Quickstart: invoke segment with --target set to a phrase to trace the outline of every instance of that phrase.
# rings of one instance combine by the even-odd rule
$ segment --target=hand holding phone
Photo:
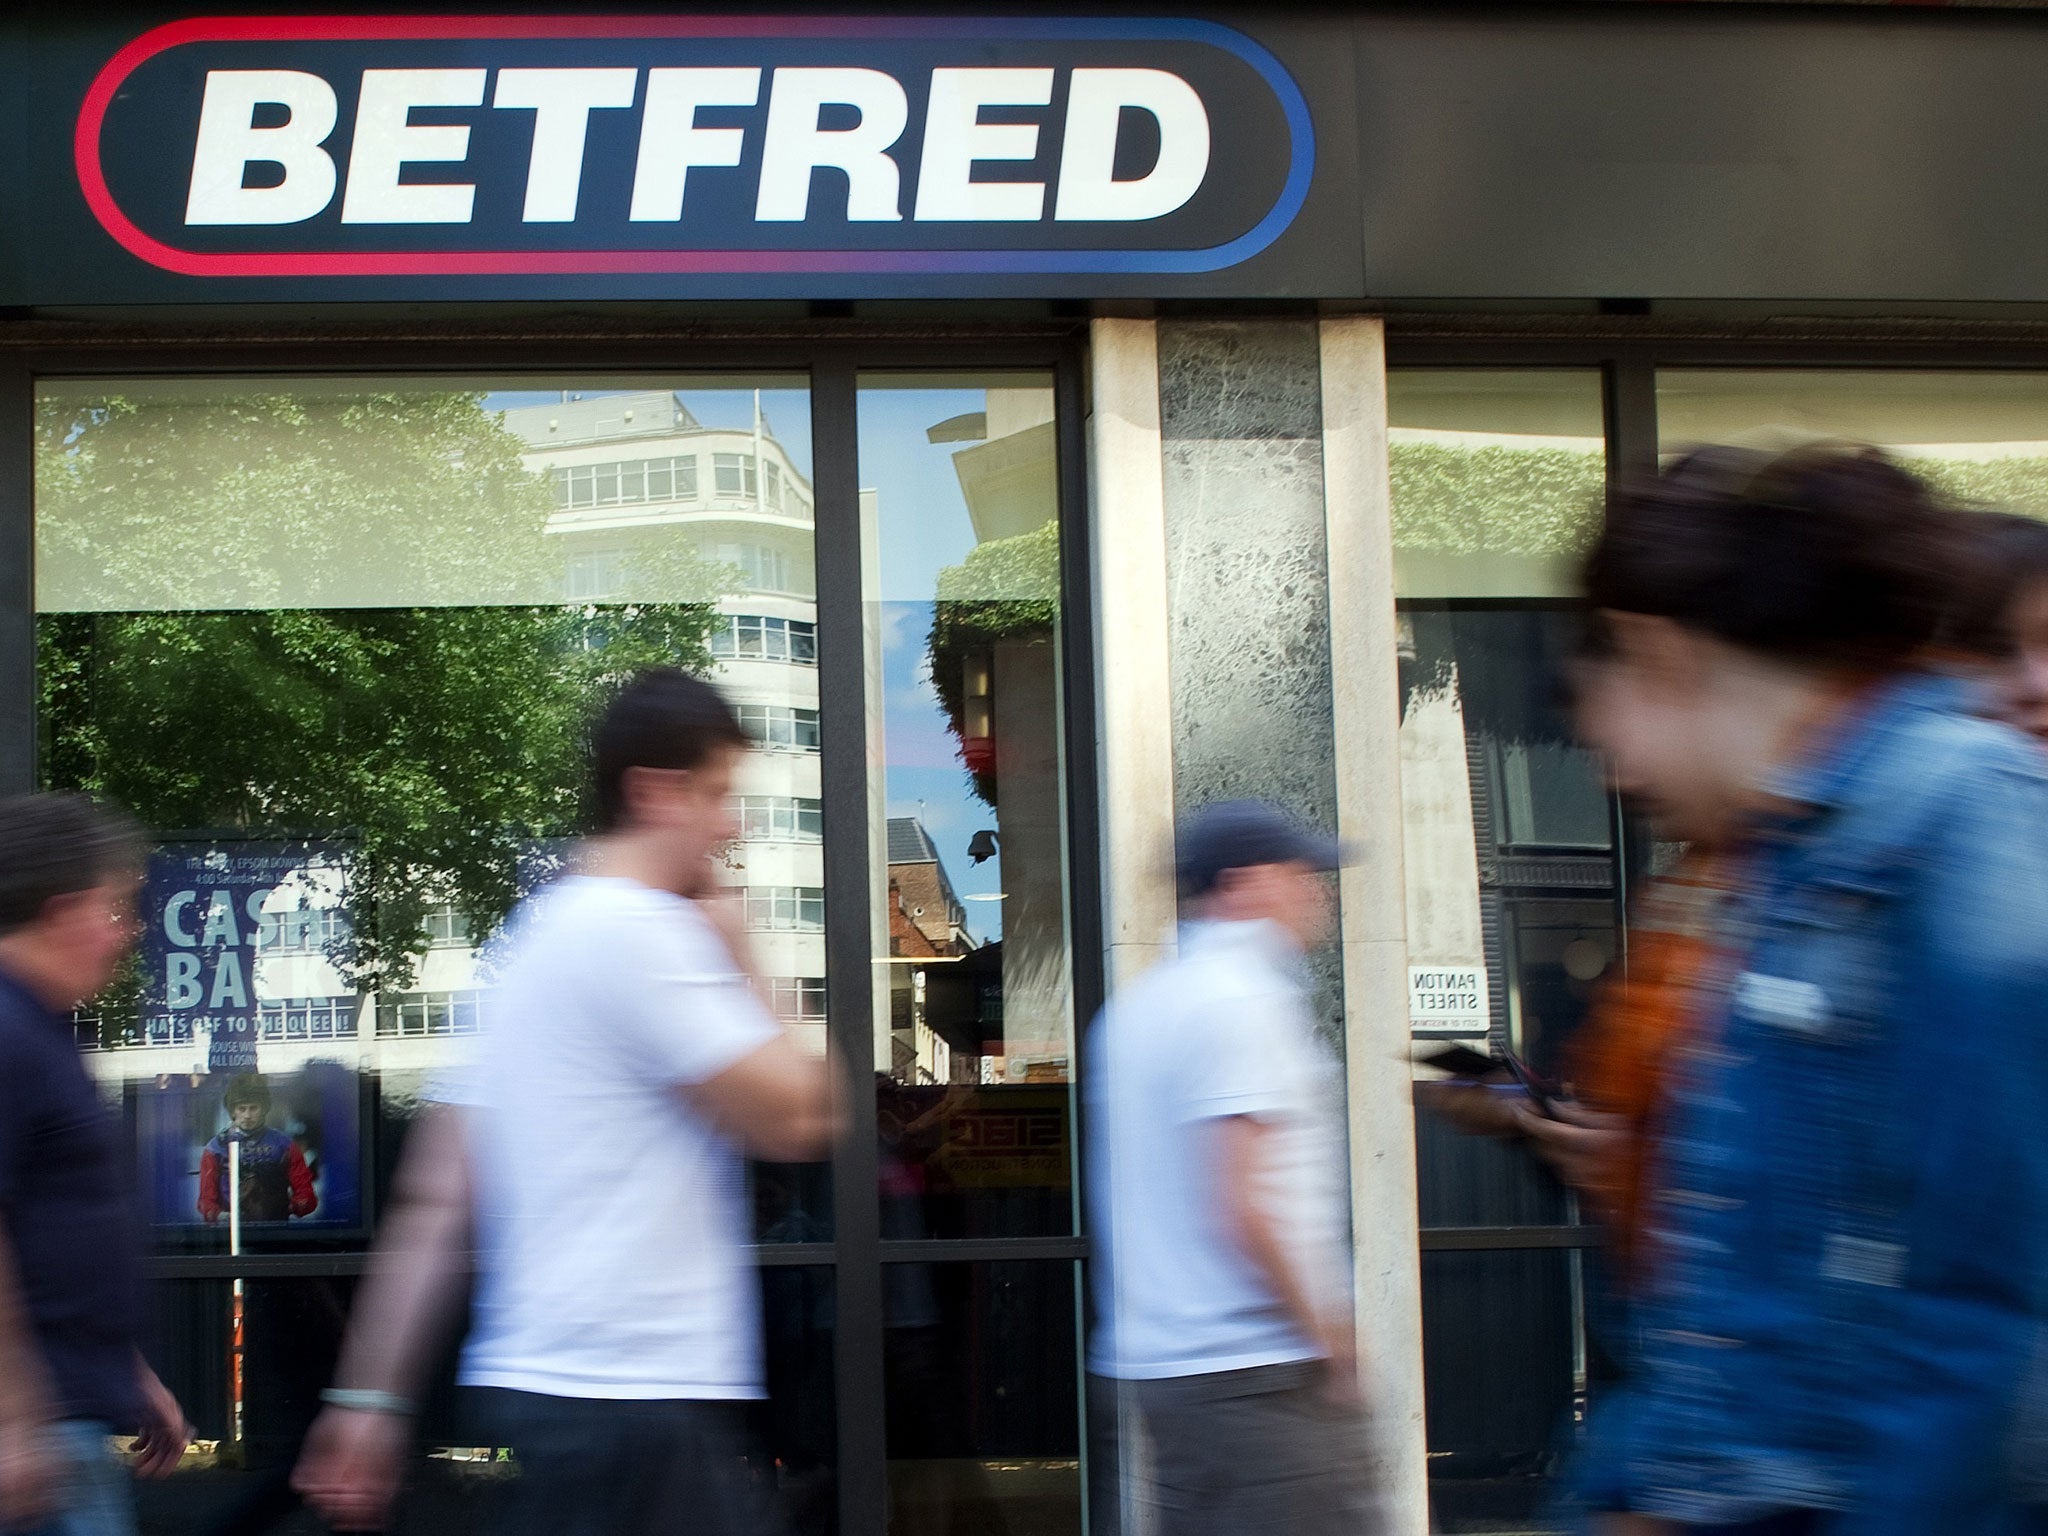
[[[1560,1086],[1536,1072],[1511,1051],[1497,1057],[1455,1042],[1420,1058],[1421,1063],[1447,1072],[1455,1077],[1475,1083],[1505,1071],[1543,1116],[1554,1118],[1555,1105],[1566,1096]]]

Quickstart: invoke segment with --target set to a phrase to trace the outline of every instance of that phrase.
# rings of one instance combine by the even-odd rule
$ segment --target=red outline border
[[[82,192],[97,221],[125,250],[152,265],[183,275],[205,277],[667,273],[814,271],[834,253],[794,251],[669,251],[647,250],[545,251],[200,253],[171,246],[144,232],[118,205],[106,181],[98,152],[106,114],[121,85],[144,62],[173,48],[197,42],[315,40],[407,40],[484,37],[523,40],[562,37],[782,36],[789,33],[789,18],[732,16],[674,18],[537,16],[397,17],[324,16],[259,18],[194,18],[162,25],[129,42],[101,69],[84,97],[74,137],[74,158]],[[806,33],[876,35],[875,22],[803,17]]]
[[[202,42],[579,38],[930,37],[935,27],[929,18],[873,16],[349,16],[192,18],[157,27],[124,46],[98,73],[83,99],[74,138],[74,160],[84,198],[101,227],[130,254],[160,269],[195,278],[667,274],[806,274],[943,275],[1147,271],[1211,271],[1265,248],[1279,230],[1266,231],[1279,207],[1250,236],[1199,252],[1163,251],[1159,267],[1115,251],[800,249],[685,250],[630,248],[583,250],[197,252],[175,247],[145,232],[119,207],[106,181],[99,150],[107,111],[126,80],[147,60],[179,46]],[[940,20],[938,29],[981,34],[1008,30],[1002,17],[972,21]],[[1085,20],[1039,21],[1026,17],[1015,23],[1026,36],[1045,28],[1090,27]],[[1221,41],[1272,81],[1277,64],[1247,55],[1244,47]],[[1228,30],[1205,23],[1172,24],[1225,34]],[[1299,191],[1282,225],[1299,209]]]

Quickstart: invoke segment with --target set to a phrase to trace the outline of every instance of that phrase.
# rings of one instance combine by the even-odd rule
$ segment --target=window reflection
[[[1478,1007],[1460,1018],[1415,1014],[1410,1027],[1418,1048],[1452,1039],[1516,1051],[1553,1074],[1596,986],[1622,953],[1618,915],[1629,848],[1599,762],[1577,745],[1560,693],[1565,660],[1577,638],[1575,562],[1597,524],[1605,469],[1601,384],[1591,371],[1398,370],[1388,376],[1402,692],[1400,742],[1409,964],[1484,976]],[[1447,1529],[1478,1529],[1486,1517],[1526,1518],[1544,1505],[1552,1452],[1568,1418],[1583,1346],[1581,1262],[1568,1251],[1425,1253],[1423,1287],[1432,1501]],[[1465,1135],[1425,1112],[1417,1120],[1419,1217],[1424,1228],[1549,1226],[1574,1221],[1575,1209],[1558,1183],[1516,1144]]]
[[[1078,1531],[1081,1527],[1080,1413],[1076,1370],[1076,1266],[1069,1261],[987,1264],[889,1264],[884,1268],[885,1382],[891,1530],[899,1536],[972,1531]]]
[[[672,663],[719,679],[777,750],[755,754],[738,789],[758,812],[732,857],[733,879],[768,916],[758,947],[778,1011],[822,1049],[825,963],[808,396],[800,380],[754,378],[598,381],[594,387],[535,389],[519,379],[165,379],[45,381],[35,401],[39,773],[46,786],[91,789],[130,807],[159,837],[142,892],[143,946],[136,964],[75,1020],[92,1067],[135,1135],[140,1202],[160,1252],[186,1265],[226,1259],[233,1233],[202,1174],[232,1091],[264,1101],[265,1127],[296,1146],[317,1198],[241,1207],[243,1251],[345,1254],[363,1249],[405,1125],[478,1028],[492,934],[518,897],[557,871],[580,816],[581,735],[588,710],[614,677],[643,664]],[[168,1378],[216,1442],[244,1427],[243,1460],[257,1466],[324,1382],[344,1298],[315,1286],[249,1282],[243,1373],[228,1372],[229,1282],[211,1279],[157,1287]],[[829,1239],[829,1175],[817,1167],[781,1169],[757,1201],[764,1235]],[[770,1475],[794,1485],[829,1459],[831,1392],[817,1424],[783,1426],[789,1456]],[[830,1323],[829,1281],[795,1309],[814,1340]],[[746,459],[736,494],[713,485],[719,455]]]
[[[1750,370],[1660,370],[1657,397],[1660,449],[1668,454],[1702,442],[1723,441],[1775,428],[1846,437],[1880,445],[1901,457],[1952,501],[2048,514],[2048,377],[2039,373],[1890,371]]]
[[[880,1136],[885,1237],[1066,1233],[1074,1229],[1071,1158],[1072,1011],[1069,980],[1061,745],[1059,532],[1053,395],[1050,376],[863,376],[858,432],[865,517],[878,571],[868,601],[870,664],[881,676],[870,736],[884,765],[872,815],[878,868],[871,931],[876,966],[874,1067]]]

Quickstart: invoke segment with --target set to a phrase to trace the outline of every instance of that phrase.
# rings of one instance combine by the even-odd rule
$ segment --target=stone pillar
[[[1156,324],[1141,320],[1097,320],[1091,325],[1090,513],[1100,806],[1100,861],[1105,979],[1111,991],[1172,949],[1175,906],[1170,880],[1174,774],[1167,632],[1165,505],[1160,444],[1160,383]]]
[[[1355,1279],[1361,1356],[1373,1418],[1373,1474],[1386,1495],[1390,1532],[1419,1536],[1428,1529],[1417,1192],[1407,1001],[1398,646],[1395,620],[1383,324],[1375,317],[1323,320],[1319,330],[1331,652],[1335,657],[1333,703],[1338,830],[1357,855],[1341,875],[1341,930]]]

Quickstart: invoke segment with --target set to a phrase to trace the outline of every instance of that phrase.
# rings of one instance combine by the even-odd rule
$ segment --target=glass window
[[[1696,444],[1745,437],[1770,428],[1786,428],[1877,443],[1902,457],[1947,495],[1965,503],[2038,514],[2048,512],[2048,374],[2005,372],[1758,370],[1661,370],[1657,388],[1659,446],[1666,455]]]
[[[814,665],[816,661],[815,625],[810,621],[747,615],[731,615],[712,632],[711,653],[722,660],[768,660]]]
[[[1072,1233],[1075,1229],[1072,1149],[1074,1028],[1068,946],[1056,430],[1052,381],[1047,375],[864,375],[859,382],[859,467],[879,570],[867,607],[870,643],[881,658],[883,706],[872,717],[871,760],[883,764],[882,824],[871,835],[888,856],[875,873],[870,929],[875,960],[875,1060],[886,1232],[900,1238]]]
[[[820,745],[819,712],[813,708],[744,703],[735,707],[742,728],[758,746],[769,751],[818,752]]]
[[[714,455],[714,482],[716,494],[722,497],[753,497],[756,493],[756,458],[751,454],[722,453]]]
[[[1581,1254],[1557,1250],[1426,1252],[1422,1255],[1425,1396],[1434,1528],[1446,1532],[1555,1531],[1552,1480],[1569,1440],[1560,1427],[1572,1424],[1584,1403],[1589,1369],[1598,1364],[1580,1343]]]
[[[741,837],[746,841],[818,841],[822,835],[822,804],[818,799],[781,796],[743,796],[740,800]]]
[[[1628,839],[1599,762],[1577,744],[1559,698],[1563,665],[1576,640],[1575,565],[1597,524],[1605,473],[1601,380],[1593,371],[1390,370],[1389,408],[1401,679],[1400,745],[1411,997],[1438,975],[1474,978],[1468,1008],[1454,1015],[1415,1010],[1410,1025],[1418,1055],[1449,1040],[1514,1050],[1555,1072],[1599,980],[1616,961]],[[1558,1251],[1426,1253],[1423,1272],[1432,1498],[1448,1529],[1466,1529],[1504,1495],[1517,1504],[1500,1515],[1520,1519],[1543,1505],[1552,1455],[1573,1404],[1574,1363],[1583,1353],[1581,1270],[1575,1255]],[[1419,1215],[1424,1228],[1548,1226],[1576,1221],[1576,1207],[1547,1171],[1516,1144],[1466,1136],[1424,1110],[1417,1117]]]
[[[672,456],[660,458],[556,467],[550,471],[558,507],[573,509],[695,499],[696,493],[696,461],[694,456]]]
[[[435,946],[467,946],[472,938],[468,916],[450,904],[444,903],[429,910],[424,919],[424,927],[429,943]]]
[[[1599,375],[1589,372],[1505,372],[1471,369],[1401,369],[1389,371],[1389,454],[1397,595],[1408,599],[1567,598],[1577,595],[1575,563],[1597,527],[1605,472],[1604,429]]]
[[[744,910],[748,926],[758,932],[821,932],[823,928],[823,892],[821,888],[773,886],[748,884],[744,889]]]
[[[1081,1528],[1081,1422],[1077,1378],[1077,1266],[1069,1261],[984,1263],[889,1263],[883,1273],[885,1399],[891,1530],[1078,1532]]]
[[[34,405],[38,753],[42,784],[93,791],[127,807],[157,836],[140,897],[146,941],[134,968],[78,1018],[95,1074],[134,1130],[139,1199],[159,1252],[225,1264],[228,1234],[197,1211],[198,1150],[223,1126],[223,1076],[255,1069],[271,1084],[271,1125],[303,1147],[321,1202],[313,1215],[246,1227],[249,1250],[347,1252],[365,1248],[377,1194],[424,1089],[479,1027],[479,953],[514,897],[556,867],[578,803],[584,719],[612,675],[653,661],[712,672],[712,642],[750,578],[718,550],[751,544],[790,625],[815,621],[808,531],[764,540],[695,498],[702,454],[740,451],[772,460],[785,488],[812,483],[808,389],[789,377],[571,381],[565,390],[522,379],[211,377],[41,380]],[[811,839],[771,850],[775,868],[736,872],[788,893],[760,947],[771,973],[803,981],[789,1003],[822,1048],[824,955],[815,674],[751,682],[791,753],[747,762],[737,792],[811,803],[793,817]],[[829,1275],[770,1316],[770,1379],[828,1384],[780,1434],[772,1479],[829,1478],[831,1429]],[[167,1378],[197,1417],[224,1433],[228,1284],[162,1281],[154,1298]],[[332,1302],[319,1328],[249,1314],[244,1406],[250,1434],[281,1444],[332,1360]],[[763,1238],[829,1237],[830,1184],[822,1169],[798,1167],[756,1183]]]
[[[776,977],[769,980],[772,1006],[780,1019],[792,1024],[822,1024],[827,1014],[824,978],[802,978]]]

